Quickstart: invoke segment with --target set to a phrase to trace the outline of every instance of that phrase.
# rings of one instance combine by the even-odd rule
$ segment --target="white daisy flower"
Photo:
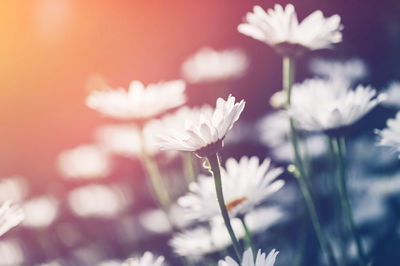
[[[261,250],[258,250],[258,252],[256,258],[253,257],[253,253],[251,249],[252,248],[248,248],[243,254],[242,262],[243,263],[239,264],[229,256],[226,257],[225,260],[221,260],[218,262],[218,266],[273,266],[275,263],[276,258],[279,252],[274,249],[273,248],[267,257],[265,253],[261,253]]]
[[[139,130],[137,126],[133,124],[124,124],[122,125],[108,125],[100,127],[96,132],[96,136],[98,140],[100,145],[108,151],[118,155],[124,156],[129,158],[136,157],[140,157],[142,153],[142,138],[140,134]],[[160,151],[154,144],[155,140],[155,136],[148,130],[148,126],[146,124],[143,129],[144,145],[147,153],[152,156],[156,154]]]
[[[387,127],[381,130],[377,130],[375,131],[378,136],[378,145],[390,147],[397,152],[400,152],[400,113],[399,111],[394,119],[388,119],[386,123]],[[400,159],[400,154],[399,157]]]
[[[63,176],[74,179],[75,178],[88,179],[103,178],[107,176],[110,172],[110,160],[108,154],[104,150],[99,147],[95,145],[82,145],[73,149],[64,151],[58,156],[58,167]]]
[[[324,78],[329,79],[333,81],[339,81],[346,82],[350,86],[355,82],[361,80],[367,76],[367,68],[365,64],[361,59],[355,58],[350,59],[346,60],[330,60],[319,58],[315,58],[310,63],[310,70],[315,74]]]
[[[223,140],[228,132],[233,126],[238,119],[245,106],[244,99],[238,103],[235,103],[235,97],[230,95],[226,101],[219,97],[216,103],[216,107],[213,112],[205,111],[198,112],[196,119],[186,119],[185,121],[181,121],[180,126],[169,129],[169,133],[162,136],[160,136],[159,143],[160,148],[166,150],[192,151],[202,157],[212,154],[219,150],[222,146]]]
[[[43,228],[47,227],[52,224],[52,222],[56,219],[58,212],[58,204],[57,200],[52,197],[42,196],[30,200],[24,203],[22,206],[23,211],[25,215],[25,218],[23,222],[23,225],[28,227]]]
[[[176,233],[169,242],[169,244],[177,255],[182,256],[189,257],[190,259],[197,260],[203,256],[217,252],[225,249],[232,244],[231,239],[222,221],[215,222],[211,221],[209,228],[205,226],[197,227],[193,229],[189,229],[179,233]],[[244,235],[244,230],[239,220],[233,220],[232,225],[233,229],[238,238],[242,238]]]
[[[204,47],[185,61],[182,66],[182,72],[185,79],[192,83],[205,82],[209,82],[225,80],[242,76],[248,66],[248,59],[244,52],[239,49],[230,49],[219,51],[213,49],[209,47]]]
[[[342,36],[341,31],[343,27],[340,23],[340,15],[335,15],[325,18],[320,10],[315,11],[307,17],[299,24],[296,13],[293,5],[289,4],[284,8],[277,3],[273,9],[269,9],[266,13],[263,8],[259,6],[254,6],[253,11],[246,14],[245,23],[238,25],[238,31],[241,33],[263,42],[273,47],[286,55],[296,53],[300,50],[313,50],[331,48],[333,44],[338,43],[342,41]]]
[[[70,192],[68,196],[68,202],[70,207],[75,214],[82,217],[98,217],[111,218],[121,213],[130,203],[130,197],[128,197],[127,193],[117,186],[107,186],[96,184],[88,185],[77,188]]]
[[[11,201],[5,201],[0,207],[0,236],[1,236],[11,229],[16,226],[22,222],[24,218],[24,214],[22,209],[19,207],[15,205],[13,205]]]
[[[225,204],[229,213],[230,217],[238,217],[243,216],[261,203],[273,193],[279,190],[284,184],[283,180],[273,181],[283,172],[283,168],[272,168],[270,159],[266,159],[260,164],[258,158],[254,156],[249,158],[244,156],[238,161],[232,158],[227,160],[225,169],[221,168],[222,189],[224,193]],[[188,218],[200,220],[206,220],[221,214],[218,207],[217,198],[214,186],[214,181],[212,177],[204,176],[200,176],[197,182],[190,184],[188,193],[184,196],[178,199],[178,204],[186,209]]]
[[[122,88],[115,89],[107,88],[103,90],[95,90],[90,93],[86,100],[86,104],[91,108],[107,116],[119,119],[129,119],[144,120],[159,115],[169,109],[177,107],[185,103],[187,97],[184,95],[185,83],[181,80],[176,80],[167,82],[151,83],[146,87],[139,81],[134,81],[130,82],[129,91]]]
[[[369,86],[365,87],[361,85],[352,90],[340,83],[334,82],[330,80],[316,79],[309,79],[300,84],[295,84],[293,87],[291,105],[289,109],[289,113],[295,121],[297,126],[302,129],[312,131],[318,131],[336,129],[343,127],[349,126],[359,120],[384,99],[384,95],[377,95],[376,91]]]
[[[395,81],[391,82],[385,92],[387,96],[382,103],[382,105],[389,107],[398,108],[400,108],[400,81]]]
[[[122,263],[122,266],[165,266],[165,260],[163,256],[155,257],[152,253],[147,251],[140,257],[132,258],[128,259]]]

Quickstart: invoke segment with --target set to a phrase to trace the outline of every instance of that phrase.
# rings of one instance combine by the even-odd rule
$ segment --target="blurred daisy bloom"
[[[103,178],[107,176],[110,172],[110,162],[108,154],[99,147],[95,145],[82,145],[73,149],[64,151],[58,156],[58,167],[62,175],[68,178],[77,178],[88,179]]]
[[[279,252],[274,249],[273,248],[267,257],[265,253],[261,253],[261,250],[258,250],[258,252],[256,258],[253,257],[253,253],[251,249],[252,248],[248,248],[243,254],[242,262],[243,263],[239,264],[229,256],[226,257],[225,260],[221,260],[218,262],[218,266],[273,266],[275,263],[276,258]]]
[[[284,8],[277,3],[273,9],[269,9],[266,13],[263,8],[259,6],[254,6],[253,11],[246,14],[245,23],[238,25],[238,31],[243,34],[263,42],[273,47],[279,52],[285,55],[297,55],[301,53],[305,50],[316,50],[320,49],[331,48],[333,44],[338,43],[342,41],[342,36],[341,31],[343,27],[340,23],[340,15],[335,15],[325,18],[320,10],[315,11],[307,17],[299,24],[296,13],[293,5],[289,4]]]
[[[14,227],[21,223],[24,218],[24,214],[21,208],[16,206],[17,205],[13,205],[11,201],[5,201],[0,207],[0,236],[1,236]]]
[[[198,260],[203,256],[224,250],[232,244],[231,239],[224,225],[221,221],[215,222],[211,221],[210,226],[200,226],[193,229],[189,229],[179,233],[176,233],[169,242],[169,244],[178,256],[188,257],[193,260]],[[244,230],[239,220],[235,220],[232,224],[233,229],[238,238],[242,238],[244,235]]]
[[[136,80],[131,82],[128,90],[121,88],[116,89],[106,88],[99,90],[93,90],[88,96],[85,103],[91,108],[106,116],[120,119],[141,121],[159,115],[169,109],[177,107],[185,103],[187,97],[184,95],[185,83],[181,80],[176,80],[167,82],[151,83],[146,87],[139,81]]]
[[[386,125],[387,123],[387,127],[382,130],[377,130],[375,131],[378,136],[378,145],[383,146],[391,147],[394,151],[400,152],[400,113],[399,111],[394,119],[388,119]]]
[[[389,107],[400,109],[400,81],[394,81],[390,83],[388,87],[385,91],[386,95],[387,95],[386,99],[382,102],[382,105]]]
[[[344,84],[329,80],[317,79],[309,79],[300,84],[295,84],[293,88],[291,104],[289,111],[289,115],[295,120],[297,126],[303,130],[316,131],[320,131],[337,129],[348,126],[358,121],[386,97],[383,94],[377,95],[376,91],[369,86],[365,87],[360,85],[353,90]]]
[[[226,135],[238,119],[244,108],[245,104],[244,99],[237,103],[235,102],[235,98],[231,94],[226,101],[221,98],[217,98],[216,107],[213,111],[203,110],[195,114],[194,117],[190,117],[178,122],[179,126],[175,125],[166,125],[171,128],[166,129],[168,132],[159,137],[158,145],[162,149],[167,150],[190,151],[195,152],[198,156],[202,157],[214,154],[220,150],[223,145],[223,141]]]
[[[142,257],[132,258],[128,259],[122,263],[122,266],[163,266],[167,265],[164,263],[165,260],[163,256],[157,257],[155,257],[152,253],[147,251],[147,252],[144,253]]]
[[[360,59],[354,58],[347,60],[331,60],[319,58],[316,58],[310,61],[310,68],[311,72],[315,74],[324,78],[329,79],[333,81],[339,81],[346,82],[350,86],[355,82],[361,80],[367,76],[367,68],[364,62]]]
[[[261,203],[273,193],[279,190],[284,184],[283,180],[274,180],[283,172],[283,168],[272,168],[270,159],[265,159],[260,165],[259,158],[255,157],[242,157],[239,162],[232,158],[226,160],[226,167],[221,169],[222,189],[224,193],[225,204],[230,217],[243,217]],[[214,186],[214,181],[212,177],[204,176],[200,176],[198,182],[190,184],[188,193],[184,196],[178,199],[178,204],[182,206],[186,210],[188,219],[205,220],[218,216],[220,212],[218,207],[217,198]]]
[[[204,47],[185,61],[182,66],[182,72],[185,79],[192,83],[205,82],[209,82],[225,80],[242,76],[248,66],[248,58],[240,49],[230,49],[218,51],[208,47]]]
[[[142,145],[144,144],[147,153],[152,156],[160,152],[160,150],[154,145],[155,137],[152,133],[155,131],[150,129],[147,122],[143,129],[143,137],[142,137],[138,127],[134,124],[112,125],[108,125],[100,127],[96,132],[96,136],[101,146],[107,150],[115,154],[131,158],[134,157],[140,157],[142,153]]]

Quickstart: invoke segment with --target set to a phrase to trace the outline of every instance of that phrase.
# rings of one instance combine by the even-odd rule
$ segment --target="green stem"
[[[145,146],[145,142],[143,132],[142,130],[139,130],[141,139],[142,150],[141,154],[141,158],[142,162],[145,167],[153,189],[155,195],[159,204],[163,209],[167,211],[170,205],[170,198],[164,184],[159,170],[157,165],[148,153]]]
[[[255,251],[253,244],[252,237],[252,235],[250,231],[247,226],[247,223],[245,222],[245,218],[244,216],[240,216],[239,219],[240,219],[245,232],[245,237],[246,249],[249,248],[250,248],[254,251],[253,252]]]
[[[366,256],[362,244],[361,239],[357,231],[352,212],[352,210],[348,195],[345,179],[346,178],[344,156],[345,147],[344,138],[336,137],[332,137],[332,144],[335,151],[337,160],[339,173],[338,186],[339,193],[341,201],[342,208],[349,224],[351,232],[356,244],[360,262],[359,260],[360,265],[366,265],[365,260]]]
[[[336,182],[335,183],[336,177],[336,166],[335,164],[336,160],[336,156],[335,145],[333,139],[329,138],[328,140],[329,144],[329,161],[331,166],[330,177],[331,184],[330,184],[334,191],[332,191],[333,199],[333,203],[336,215],[336,221],[338,233],[338,238],[340,243],[341,261],[343,265],[347,265],[347,247],[345,239],[345,233],[342,226],[343,216],[341,207],[341,198],[338,192]]]
[[[298,146],[299,146],[297,134],[293,119],[289,117],[290,129],[290,139],[292,144],[294,155],[294,162],[299,173],[299,179],[300,188],[304,197],[307,208],[315,231],[319,242],[322,249],[328,261],[329,265],[338,265],[335,258],[334,258],[332,250],[324,234],[311,194],[307,175],[302,162],[301,157]],[[287,96],[287,108],[291,107],[290,106],[291,100],[291,92],[293,83],[294,73],[294,60],[286,55],[283,59],[283,88],[286,92]]]
[[[224,222],[229,234],[238,260],[241,261],[241,257],[242,251],[238,241],[236,237],[231,224],[230,219],[225,203],[222,189],[222,185],[220,169],[220,162],[219,157],[217,153],[207,157],[210,165],[210,170],[212,173],[214,179],[216,192],[219,205]]]
[[[185,152],[183,153],[182,154],[182,159],[185,177],[188,184],[188,185],[193,182],[196,182],[196,173],[194,165],[193,158],[192,154],[189,152]]]

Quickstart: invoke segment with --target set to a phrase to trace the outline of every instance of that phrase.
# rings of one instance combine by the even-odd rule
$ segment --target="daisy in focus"
[[[342,35],[341,31],[343,27],[340,23],[340,16],[336,15],[326,18],[320,10],[315,11],[299,23],[297,17],[295,10],[293,5],[289,4],[284,8],[277,3],[273,9],[269,9],[266,13],[263,8],[259,6],[254,6],[253,11],[246,14],[245,22],[238,26],[238,31],[243,34],[263,42],[271,46],[284,55],[297,55],[305,50],[314,50],[331,48],[333,44],[338,43],[342,41]]]
[[[124,88],[112,89],[107,87],[101,90],[93,90],[88,96],[86,100],[86,105],[106,116],[118,119],[142,121],[161,114],[169,109],[177,107],[185,103],[186,101],[186,97],[184,93],[186,87],[184,81],[180,80],[176,80],[167,82],[151,83],[145,87],[140,81],[135,80],[131,82],[128,90],[122,89]]]
[[[378,143],[376,143],[380,146],[386,146],[391,148],[397,152],[400,152],[400,113],[399,111],[394,119],[388,119],[386,125],[387,123],[387,127],[381,130],[376,130],[376,134],[378,135]]]
[[[225,204],[230,217],[243,217],[261,203],[272,194],[280,189],[284,184],[284,180],[274,180],[283,172],[283,168],[275,168],[271,167],[271,161],[267,158],[260,164],[258,157],[242,157],[239,162],[232,158],[226,160],[226,167],[221,169],[222,189],[224,192]],[[205,220],[218,216],[220,213],[217,202],[217,198],[213,178],[206,176],[200,176],[198,182],[190,184],[189,188],[189,192],[178,200],[178,204],[187,210],[187,215],[188,219]]]
[[[224,139],[229,130],[230,130],[238,119],[243,110],[245,105],[244,99],[237,103],[235,102],[235,98],[230,94],[227,100],[221,98],[217,98],[216,107],[212,112],[206,111],[198,112],[195,118],[179,121],[179,126],[173,125],[168,125],[167,133],[166,133],[159,137],[158,145],[161,149],[168,150],[188,151],[195,152],[198,156],[202,157],[215,153],[222,148]]]
[[[25,214],[24,216],[23,210],[15,205],[13,205],[11,201],[5,201],[0,207],[0,236],[4,235],[5,233],[22,222],[24,218]]]
[[[122,266],[165,266],[164,260],[165,260],[163,256],[158,257],[154,256],[151,252],[145,252],[142,257],[132,258],[128,259],[122,263]]]
[[[265,253],[261,253],[261,250],[258,251],[256,258],[254,258],[252,250],[249,247],[243,254],[242,264],[239,264],[229,256],[226,257],[225,260],[221,260],[218,262],[218,266],[272,266],[275,264],[276,258],[279,252],[274,249],[268,254],[268,256],[267,257]]]
[[[192,83],[220,81],[239,77],[243,75],[249,65],[247,56],[239,49],[230,49],[218,51],[208,47],[204,47],[185,61],[182,66],[182,72],[185,79]]]
[[[310,131],[322,131],[336,129],[349,126],[358,121],[370,111],[385,98],[384,94],[377,95],[376,90],[368,86],[359,85],[353,90],[344,84],[329,80],[317,79],[308,79],[302,83],[293,85],[292,100],[289,110],[289,114],[295,121],[298,128]]]

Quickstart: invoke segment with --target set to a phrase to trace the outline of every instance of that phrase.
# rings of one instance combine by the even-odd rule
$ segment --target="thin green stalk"
[[[151,184],[155,195],[159,204],[164,210],[168,210],[170,203],[170,198],[162,179],[160,172],[157,165],[148,153],[145,146],[144,137],[142,130],[138,130],[140,131],[141,142],[142,148],[141,155],[141,159],[144,166],[146,168],[147,174],[150,179]]]
[[[196,182],[196,173],[195,169],[194,164],[192,153],[188,152],[183,152],[182,155],[182,160],[184,171],[185,177],[188,184],[193,183],[191,182]]]
[[[222,185],[220,169],[220,162],[218,153],[216,153],[207,157],[210,165],[210,170],[212,173],[214,179],[216,192],[219,205],[224,222],[229,234],[238,260],[241,261],[242,250],[236,237],[231,224],[230,219],[225,203],[222,189]]]
[[[336,223],[338,231],[338,238],[340,243],[341,261],[342,265],[347,265],[347,247],[345,239],[345,233],[342,226],[343,216],[341,207],[341,198],[338,192],[336,182],[335,183],[336,177],[336,166],[335,164],[336,160],[336,156],[335,145],[333,139],[329,138],[328,140],[329,144],[329,162],[331,166],[330,177],[329,175],[332,189],[333,201],[336,216]]]
[[[253,252],[255,251],[252,239],[252,235],[249,229],[248,229],[246,221],[244,216],[239,217],[239,219],[240,219],[245,232],[245,237],[244,237],[246,245],[246,249],[249,248],[250,248],[254,251]]]
[[[352,212],[351,205],[349,200],[348,195],[345,178],[346,178],[344,156],[344,146],[345,148],[344,138],[336,137],[332,137],[332,143],[336,153],[336,155],[339,173],[338,186],[341,202],[342,208],[350,227],[351,232],[356,244],[359,257],[359,261],[360,265],[366,265],[366,258],[364,250],[362,244],[361,239],[357,231]]]
[[[334,258],[332,250],[325,236],[317,213],[316,208],[311,195],[310,188],[308,184],[308,177],[304,168],[298,146],[299,146],[297,134],[293,119],[289,117],[290,129],[290,139],[292,144],[294,155],[294,162],[299,173],[299,179],[300,188],[304,197],[307,208],[315,231],[319,242],[322,249],[328,261],[329,265],[338,265],[335,258]],[[291,107],[290,106],[291,100],[291,92],[294,76],[294,63],[292,58],[285,56],[283,59],[283,88],[286,92],[287,96],[287,108]]]

